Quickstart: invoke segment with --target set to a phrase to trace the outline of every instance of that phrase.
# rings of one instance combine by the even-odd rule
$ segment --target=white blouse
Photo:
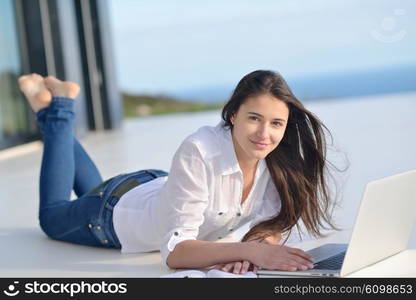
[[[264,159],[260,160],[257,166],[253,185],[247,199],[241,204],[243,189],[243,174],[238,163],[231,135],[231,131],[222,127],[223,120],[216,127],[206,126],[202,127],[185,139],[175,153],[168,176],[158,178],[146,183],[139,185],[122,196],[114,208],[113,217],[114,228],[122,246],[122,253],[145,252],[160,250],[162,258],[165,264],[168,256],[178,243],[185,240],[197,240],[217,241],[226,236],[243,224],[251,221],[250,228],[259,223],[276,215],[280,210],[281,204],[280,197],[271,178]]]

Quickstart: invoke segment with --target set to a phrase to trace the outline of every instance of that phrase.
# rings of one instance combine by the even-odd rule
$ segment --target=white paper
[[[180,271],[160,276],[160,277],[165,278],[257,278],[257,275],[253,272],[249,271],[244,274],[236,274],[228,272],[221,271],[216,269],[213,269],[206,272],[199,270],[188,270]]]

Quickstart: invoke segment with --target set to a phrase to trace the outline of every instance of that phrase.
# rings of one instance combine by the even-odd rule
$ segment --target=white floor
[[[0,188],[1,192],[0,229],[0,277],[156,277],[173,271],[163,266],[158,252],[143,254],[122,255],[119,251],[80,246],[51,240],[45,237],[38,227],[37,215],[38,203],[38,178],[41,154],[41,143],[31,145],[32,150],[21,153],[15,156],[9,152],[0,154]],[[344,157],[348,157],[350,168],[336,179],[341,187],[340,207],[335,214],[336,223],[346,229],[352,227],[365,184],[369,181],[402,172],[416,169],[416,144],[415,140],[416,116],[416,93],[391,95],[318,102],[306,105],[328,126],[332,133],[336,144],[330,147],[330,158],[342,166]],[[122,130],[91,134],[80,140],[96,162],[104,177],[107,178],[118,173],[147,168],[159,168],[169,171],[170,159],[183,139],[202,125],[216,125],[220,119],[220,111],[189,113],[150,117],[140,119],[125,121]],[[409,247],[416,248],[416,232],[414,231]],[[299,245],[305,249],[310,248],[312,244],[307,241]],[[337,240],[348,241],[348,235],[337,236]]]

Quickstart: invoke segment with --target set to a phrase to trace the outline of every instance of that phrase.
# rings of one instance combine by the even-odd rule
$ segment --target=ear
[[[231,123],[234,125],[235,118],[235,114],[232,114],[230,118]]]

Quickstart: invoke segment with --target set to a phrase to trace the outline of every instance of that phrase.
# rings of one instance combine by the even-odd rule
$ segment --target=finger
[[[258,270],[258,266],[254,265],[253,266],[252,272],[255,273],[257,273]]]
[[[304,264],[300,263],[294,259],[289,259],[285,261],[284,264],[294,268],[297,269],[294,271],[299,270],[307,270],[308,268],[308,266],[306,265],[302,265]]]
[[[238,274],[240,273],[242,267],[242,263],[241,262],[237,262],[234,264],[234,268],[233,273]]]
[[[305,258],[292,253],[288,253],[288,257],[291,259],[296,261],[300,263],[310,264],[311,262],[310,260],[306,259]]]
[[[292,261],[296,262],[298,264],[303,265],[309,268],[312,268],[313,266],[313,262],[310,260],[298,255],[293,253],[294,252],[289,252],[289,256],[288,258]]]
[[[287,260],[290,264],[295,266],[300,269],[305,270],[312,268],[313,268],[313,264],[310,261],[296,255],[290,254],[289,253],[289,258],[288,256]]]
[[[311,260],[314,258],[311,255],[300,249],[296,248],[292,248],[288,247],[288,251],[291,253],[299,256],[309,260]]]
[[[234,267],[234,263],[229,263],[225,265],[221,270],[227,272],[228,272]]]
[[[248,270],[250,266],[250,262],[248,261],[243,261],[241,271],[240,273],[243,274],[245,274]]]
[[[294,272],[292,271],[297,271],[297,268],[295,266],[287,264],[283,264],[279,269],[285,271],[289,271]]]
[[[285,260],[285,262],[284,263],[291,266],[296,268],[298,270],[306,270],[311,269],[315,266],[307,260],[295,255],[289,255]]]
[[[297,261],[300,264],[307,267],[308,268],[313,268],[314,266],[313,262],[312,262],[309,260],[307,260],[298,256],[293,256],[293,259]]]
[[[206,269],[220,269],[225,265],[223,264],[217,264],[212,266],[211,266]]]
[[[295,270],[300,270],[305,271],[309,269],[309,267],[310,266],[299,263],[293,262],[295,263],[290,264],[290,265],[295,267],[297,269]]]
[[[293,248],[289,248],[288,246],[288,249],[289,253],[294,254],[301,257],[310,262],[313,263],[313,257],[302,250],[301,249]]]

